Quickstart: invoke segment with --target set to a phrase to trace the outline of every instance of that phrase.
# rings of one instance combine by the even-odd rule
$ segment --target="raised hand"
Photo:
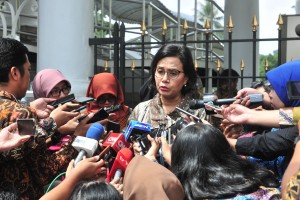
[[[19,146],[30,139],[30,135],[19,135],[19,133],[17,129],[17,125],[15,122],[7,127],[3,128],[0,133],[0,152],[5,151],[7,151]]]

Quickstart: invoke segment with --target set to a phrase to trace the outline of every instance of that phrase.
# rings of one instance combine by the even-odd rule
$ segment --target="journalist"
[[[280,127],[283,128],[276,131],[257,134],[252,137],[244,137],[236,139],[227,138],[231,146],[235,149],[238,154],[269,160],[273,160],[279,156],[285,156],[285,159],[280,167],[280,171],[284,172],[289,162],[294,150],[293,143],[298,134],[298,130],[297,126],[294,126],[294,118],[291,109],[286,109],[286,107],[295,107],[300,105],[300,100],[292,100],[288,98],[286,82],[300,80],[300,71],[298,70],[300,63],[300,61],[293,61],[284,64],[270,71],[266,74],[270,84],[269,88],[267,89],[271,104],[272,107],[278,110],[266,111],[258,111],[252,110],[237,104],[233,104],[226,108],[222,112],[224,118],[233,123],[238,123],[276,127]],[[253,89],[243,89],[238,93],[237,97],[245,97],[245,101],[247,99],[247,95],[253,92]],[[287,129],[286,126],[290,126]]]

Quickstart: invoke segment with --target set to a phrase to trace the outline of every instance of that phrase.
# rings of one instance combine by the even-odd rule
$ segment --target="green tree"
[[[110,25],[110,24],[107,19],[108,19],[108,16],[103,14],[102,13],[99,9],[98,12],[96,12],[95,22],[96,20],[95,37],[98,38],[102,38],[109,34],[109,30],[108,29],[114,25]],[[102,24],[103,22],[103,26]]]
[[[205,4],[201,3],[200,4],[200,10],[198,10],[199,19],[200,23],[204,25],[204,24],[207,18],[208,19],[212,25],[212,29],[220,29],[224,28],[222,21],[223,20],[223,16],[219,16],[219,10],[211,3],[207,0],[206,0]],[[221,32],[217,32],[215,33],[218,37],[223,38],[223,31]]]
[[[265,66],[266,58],[267,60],[269,65],[268,70],[268,71],[277,67],[278,65],[278,50],[277,50],[273,52],[273,54],[264,55],[260,55],[260,76],[265,77],[266,71]]]

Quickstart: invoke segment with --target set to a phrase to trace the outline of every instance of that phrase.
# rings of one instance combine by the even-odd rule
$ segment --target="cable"
[[[51,188],[56,180],[62,176],[66,174],[66,172],[63,172],[61,173],[53,179],[51,183],[49,185],[45,193],[48,193]]]

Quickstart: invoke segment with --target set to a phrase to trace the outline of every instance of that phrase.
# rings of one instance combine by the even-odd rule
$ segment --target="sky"
[[[295,8],[292,7],[296,5],[296,0],[259,0],[260,15],[259,19],[259,32],[260,38],[276,38],[278,35],[278,25],[276,25],[278,18],[279,14],[286,14],[288,15],[295,14]],[[277,42],[265,42],[260,45],[260,54],[266,55],[274,52],[272,51],[277,50]],[[181,0],[181,10],[180,8],[181,13],[194,13],[194,0]],[[159,0],[168,8],[173,11],[177,11],[177,0]],[[224,0],[214,0],[223,8],[224,8]],[[204,3],[204,0],[200,0],[200,2]]]

